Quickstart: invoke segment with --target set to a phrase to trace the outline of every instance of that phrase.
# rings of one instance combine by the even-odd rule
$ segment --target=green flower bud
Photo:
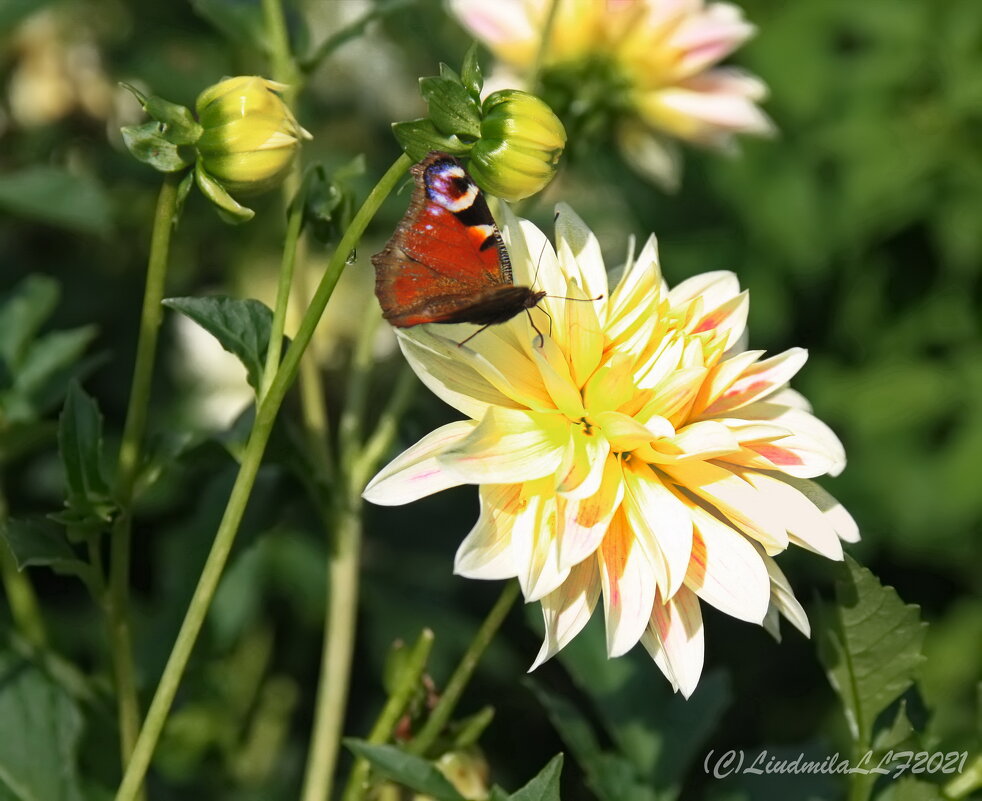
[[[517,201],[536,193],[546,186],[552,178],[565,145],[566,135],[563,125],[547,104],[535,96],[522,91],[509,89],[495,92],[487,97],[483,103],[480,139],[474,145],[469,155],[468,170],[479,186],[491,193],[508,201]]]
[[[203,131],[196,143],[200,167],[227,191],[241,195],[257,194],[276,186],[288,172],[301,140],[312,138],[300,125],[277,92],[286,89],[285,85],[255,76],[241,76],[223,80],[203,91],[196,100],[196,109]]]

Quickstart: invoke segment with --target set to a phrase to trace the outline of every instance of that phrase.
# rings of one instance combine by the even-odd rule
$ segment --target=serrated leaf
[[[818,652],[831,684],[840,697],[853,739],[863,747],[871,742],[874,723],[878,715],[913,683],[916,670],[924,658],[921,652],[925,629],[916,606],[904,604],[893,588],[883,586],[871,572],[846,555],[842,578],[836,583],[836,604],[821,604],[821,626],[818,632]]]
[[[563,764],[563,754],[559,753],[541,771],[522,788],[508,797],[510,801],[560,801],[560,795],[559,782]]]
[[[0,355],[13,373],[18,368],[30,342],[34,339],[43,324],[52,313],[58,301],[60,290],[58,282],[46,275],[32,274],[25,277],[6,294],[0,304]]]
[[[87,566],[78,558],[68,542],[63,528],[48,520],[31,518],[22,519],[9,518],[0,530],[12,554],[19,570],[32,566],[42,566],[49,567],[57,572],[78,573]]]
[[[83,801],[77,766],[77,755],[83,728],[83,719],[73,700],[57,685],[36,667],[11,653],[0,653],[0,797],[7,801]]]
[[[891,749],[896,750],[905,742],[916,737],[917,733],[907,714],[907,706],[906,699],[901,699],[897,712],[891,725],[883,731],[879,732],[873,745],[876,752],[884,752]]]
[[[102,417],[96,401],[84,392],[77,382],[71,382],[59,420],[58,438],[60,455],[65,474],[68,493],[67,505],[73,513],[83,518],[89,515],[102,520],[108,519],[111,508],[109,501],[109,487],[102,470]]]
[[[31,166],[17,171],[4,173],[0,182],[0,208],[16,215],[71,230],[94,234],[106,234],[111,229],[111,205],[108,195],[101,185],[89,177],[75,174],[64,169],[48,166]]]
[[[257,299],[236,299],[223,296],[170,298],[163,301],[164,305],[185,315],[214,336],[224,349],[236,356],[246,368],[248,382],[255,390],[260,386],[270,335],[273,314],[271,310]]]
[[[343,742],[354,754],[368,760],[380,774],[417,792],[427,794],[440,801],[467,801],[463,797],[433,764],[421,758],[407,753],[391,745],[373,745],[361,740],[346,738]]]
[[[420,89],[422,96],[428,105],[428,117],[433,123],[438,131],[445,135],[467,136],[477,139],[480,135],[481,115],[479,106],[461,83],[439,77],[428,77],[420,79]]]
[[[455,155],[465,154],[471,148],[453,135],[447,136],[440,133],[429,119],[423,118],[415,120],[392,124],[393,134],[405,152],[415,161],[421,160],[430,152],[436,150],[442,151]]]

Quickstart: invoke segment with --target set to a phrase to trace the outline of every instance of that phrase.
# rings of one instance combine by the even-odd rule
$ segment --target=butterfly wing
[[[436,151],[411,169],[416,184],[408,211],[384,249],[372,258],[376,273],[376,293],[386,319],[395,326],[406,327],[424,323],[469,321],[469,309],[491,298],[502,298],[513,293],[511,267],[503,240],[482,194],[456,158]],[[524,307],[516,306],[514,314]]]

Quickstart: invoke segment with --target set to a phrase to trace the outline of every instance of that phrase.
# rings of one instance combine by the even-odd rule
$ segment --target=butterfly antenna
[[[456,344],[459,347],[461,347],[489,327],[490,327],[490,324],[486,324],[478,329],[467,337],[462,341]]]
[[[604,294],[599,294],[598,296],[591,298],[574,298],[566,296],[562,296],[546,295],[545,297],[577,302],[595,302],[604,298]]]

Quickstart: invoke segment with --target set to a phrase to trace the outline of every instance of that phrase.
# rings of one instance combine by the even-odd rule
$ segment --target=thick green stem
[[[139,791],[177,691],[193,647],[204,621],[240,524],[279,408],[298,371],[299,364],[351,252],[384,199],[399,182],[412,162],[403,154],[388,170],[369,195],[351,222],[330,262],[265,398],[258,408],[252,432],[244,452],[240,469],[210,552],[152,702],[132,756],[116,796],[116,801],[132,801]]]
[[[388,741],[395,727],[417,688],[422,674],[425,669],[434,638],[433,632],[429,629],[424,629],[406,660],[394,689],[367,738],[367,742],[374,744],[382,744]],[[368,778],[370,770],[370,763],[362,757],[358,757],[353,766],[342,797],[342,801],[360,801],[368,788]]]
[[[358,596],[359,560],[362,528],[359,498],[353,498],[336,511],[333,550],[329,564],[327,614],[312,736],[308,751],[308,759],[301,799],[305,801],[322,801],[329,798],[337,759],[350,678],[350,667],[353,649]]]
[[[415,381],[411,372],[406,368],[380,419],[369,461],[365,461],[369,448],[359,455],[354,447],[343,457],[342,469],[345,480],[341,490],[343,494],[336,515],[333,546],[329,564],[328,611],[325,622],[321,669],[317,695],[315,717],[301,801],[322,801],[331,795],[347,700],[357,609],[357,592],[360,560],[361,520],[361,496],[367,476],[390,445],[397,429],[396,424],[411,394]],[[363,384],[366,393],[370,360],[356,357],[351,381]],[[353,409],[346,406],[344,413],[362,417],[364,401],[360,390],[347,399],[362,404]],[[362,333],[370,338],[373,329],[367,328]]]
[[[0,572],[15,627],[31,646],[42,650],[47,644],[47,635],[43,619],[34,589],[27,575],[18,570],[12,553],[5,543],[0,543]],[[0,492],[0,527],[5,523],[7,516],[6,498]]]
[[[512,580],[507,583],[495,604],[482,624],[454,672],[438,702],[425,723],[407,749],[411,754],[424,755],[447,724],[481,657],[500,627],[519,594],[518,581]]]
[[[280,0],[262,0],[264,23],[267,36],[268,54],[274,79],[287,85],[288,89],[283,92],[285,100],[291,107],[298,91],[301,74],[297,68],[291,52],[285,18]]]
[[[134,748],[140,727],[140,711],[133,660],[129,613],[130,573],[133,495],[138,473],[147,418],[159,331],[163,314],[163,299],[171,236],[176,218],[179,176],[167,174],[160,191],[155,211],[133,377],[118,460],[116,479],[116,498],[120,508],[111,532],[109,584],[106,606],[111,656],[117,693],[121,759],[124,770]]]

